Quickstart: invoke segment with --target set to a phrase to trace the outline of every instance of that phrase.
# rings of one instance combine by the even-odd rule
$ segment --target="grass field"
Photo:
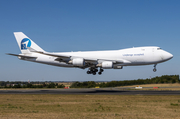
[[[43,118],[48,119],[52,118],[67,119],[125,119],[180,119],[180,96],[149,96],[135,95],[131,96],[115,95],[17,95],[13,94],[13,95],[8,94],[6,95],[0,95],[0,118],[3,119],[12,118],[10,119],[24,118],[39,119]]]

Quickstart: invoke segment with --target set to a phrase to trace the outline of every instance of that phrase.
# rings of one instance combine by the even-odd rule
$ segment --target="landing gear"
[[[100,68],[100,72],[103,72],[104,70]]]
[[[156,66],[158,64],[154,64],[154,68],[153,71],[156,72],[157,71]]]
[[[98,69],[94,68],[89,68],[89,71],[88,69],[87,74],[91,74],[96,75],[96,72],[98,72]]]
[[[100,71],[98,73],[100,76],[104,70],[100,68]]]
[[[93,72],[93,75],[96,75],[96,72]]]
[[[99,73],[97,68],[89,68],[89,71],[88,69],[87,74],[91,74],[96,75],[97,71],[100,76],[104,70],[100,68]]]
[[[91,74],[91,71],[87,71],[87,74]]]

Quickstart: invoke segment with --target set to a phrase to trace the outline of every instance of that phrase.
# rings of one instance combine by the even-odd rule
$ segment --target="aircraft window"
[[[161,48],[157,48],[157,50],[161,50]]]

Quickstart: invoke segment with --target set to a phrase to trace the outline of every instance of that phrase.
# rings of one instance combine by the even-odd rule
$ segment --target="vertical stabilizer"
[[[44,52],[45,51],[41,48],[28,37],[23,33],[21,32],[14,32],[15,37],[17,41],[19,47],[23,55],[24,54],[31,53],[28,48],[29,47],[30,47],[36,50],[36,51],[40,51]]]

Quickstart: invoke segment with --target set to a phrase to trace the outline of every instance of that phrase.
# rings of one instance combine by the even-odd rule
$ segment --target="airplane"
[[[159,62],[160,63],[170,60],[174,56],[172,54],[168,52],[163,50],[159,47],[154,46],[142,47],[136,47],[118,50],[98,51],[94,51],[72,52],[60,52],[54,53],[46,52],[22,32],[14,32],[14,35],[16,39],[21,52],[21,54],[15,54],[7,53],[7,55],[17,56],[19,59],[34,62],[50,65],[62,67],[65,67],[74,68],[72,67],[84,69],[88,68],[87,74],[91,74],[96,75],[97,72],[100,76],[104,70],[105,69],[123,69],[124,66],[129,66],[150,65],[154,64],[154,68],[153,71],[155,72],[157,71],[156,66]]]

